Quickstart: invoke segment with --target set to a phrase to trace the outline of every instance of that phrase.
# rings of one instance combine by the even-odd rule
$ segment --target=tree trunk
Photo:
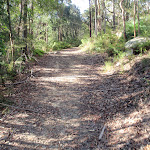
[[[24,24],[24,30],[23,34],[25,45],[25,47],[23,49],[23,54],[24,52],[26,56],[28,56],[27,45],[27,0],[24,0],[24,14],[23,18]]]
[[[28,22],[29,26],[28,30],[29,36],[31,33],[31,19],[32,18],[28,17]]]
[[[58,37],[59,41],[62,41],[62,29],[61,25],[58,29]]]
[[[103,5],[104,17],[104,26],[103,29],[105,35],[106,32],[106,11],[105,4],[105,0],[103,0]]]
[[[9,30],[10,34],[9,32],[10,42],[11,49],[12,57],[12,63],[13,61],[14,53],[13,40],[13,36],[11,24],[10,12],[9,1],[10,0],[7,0],[7,8],[8,18]]]
[[[123,5],[124,0],[121,0],[120,3],[120,7],[122,11],[122,15],[123,23],[124,37],[125,41],[126,39],[126,29],[125,16]]]
[[[150,1],[148,0],[148,15],[149,13]]]
[[[89,13],[90,19],[89,26],[90,36],[90,38],[92,34],[91,31],[91,0],[89,0]]]
[[[97,37],[97,0],[95,0],[95,34]]]
[[[116,18],[115,15],[115,0],[113,0],[113,29],[114,31],[116,27],[115,18]]]
[[[18,28],[18,38],[19,36],[20,30],[21,26],[20,28],[22,17],[22,13],[23,7],[22,0],[21,0],[20,7],[20,15]]]
[[[46,42],[48,45],[48,24],[46,22]]]
[[[136,27],[135,23],[136,11],[136,0],[134,0],[134,39],[136,36]]]
[[[91,9],[91,32],[92,34],[94,30],[93,30],[95,27],[95,15],[94,17],[95,9],[94,11],[92,6]]]
[[[98,0],[98,31],[101,32],[101,11],[100,0]]]
[[[32,23],[31,30],[31,37],[32,39],[31,44],[31,48],[34,49],[33,42],[33,35],[34,37],[33,33],[34,35],[33,30],[33,23],[34,11],[33,0],[32,0],[31,11],[32,11],[31,22]]]
[[[137,0],[137,14],[138,26],[138,37],[140,34],[140,25],[139,12],[139,0]]]
[[[59,37],[59,26],[58,29],[58,42],[60,40]]]

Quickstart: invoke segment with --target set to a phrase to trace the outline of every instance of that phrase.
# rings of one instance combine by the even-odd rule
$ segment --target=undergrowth
[[[53,50],[59,50],[69,48],[72,46],[70,44],[66,42],[58,41],[59,42],[54,42],[54,43],[52,47]]]
[[[137,55],[143,56],[142,55],[147,53],[150,49],[150,41],[149,41],[142,43],[137,44],[137,45],[133,50],[133,52],[127,51],[125,48],[125,41],[122,34],[121,36],[117,34],[118,32],[121,33],[121,31],[112,31],[109,29],[107,29],[107,33],[104,34],[104,33],[99,34],[97,37],[93,36],[92,38],[86,38],[82,39],[82,43],[80,46],[82,49],[83,50],[89,53],[106,53],[108,57],[106,62],[105,63],[104,69],[105,71],[112,70],[112,68],[115,68],[119,66],[123,69],[125,64],[124,60],[126,60],[131,61],[134,57],[132,56]],[[150,38],[150,31],[149,33],[150,27],[148,23],[150,21],[150,17],[148,16],[144,18],[141,17],[140,22],[140,36],[143,37]],[[133,21],[130,21],[126,22],[126,32],[127,40],[133,39],[134,37],[134,26]],[[136,31],[138,31],[138,23],[136,20]],[[137,32],[137,36],[139,36],[138,34]]]

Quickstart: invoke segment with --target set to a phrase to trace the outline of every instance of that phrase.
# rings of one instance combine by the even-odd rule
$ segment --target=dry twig
[[[12,107],[10,108],[23,111],[27,111],[33,113],[38,113],[40,112],[36,111],[30,109],[18,107],[9,105],[8,104],[0,103],[0,105],[8,107]],[[42,114],[44,114],[43,112]]]
[[[101,140],[104,133],[104,131],[106,127],[105,124],[99,136],[99,140]]]

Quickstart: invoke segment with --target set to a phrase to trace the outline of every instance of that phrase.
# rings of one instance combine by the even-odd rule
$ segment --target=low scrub
[[[98,52],[105,53],[105,52],[109,55],[107,56],[112,56],[117,55],[120,51],[124,51],[125,47],[124,49],[124,41],[119,39],[118,38],[115,34],[110,33],[108,34],[104,34],[101,36],[99,36],[93,40],[91,39],[84,39],[83,38],[81,47],[86,51],[91,52]]]
[[[138,44],[136,48],[135,47],[135,51],[136,53],[134,54],[139,54],[144,53],[149,50],[150,50],[150,41],[147,42]]]
[[[81,40],[77,39],[68,39],[67,42],[68,43],[72,46],[70,47],[77,47],[81,44]]]
[[[69,43],[61,41],[57,41],[59,42],[54,42],[53,47],[52,45],[52,50],[59,50],[64,49],[72,47],[71,46]]]
[[[34,55],[43,56],[44,54],[46,52],[40,49],[34,49],[33,54]]]

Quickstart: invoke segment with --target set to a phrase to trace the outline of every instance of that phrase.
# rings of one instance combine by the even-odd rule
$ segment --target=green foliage
[[[84,39],[83,38],[82,43],[81,47],[82,46],[84,50],[94,52],[103,52],[101,53],[105,52],[110,56],[117,55],[122,51],[124,50],[124,41],[119,39],[118,38],[115,34],[109,33],[108,34],[104,34],[101,36],[99,36],[93,40],[91,39]]]
[[[0,43],[0,57],[2,57],[5,53],[5,44],[3,38],[2,34],[1,36],[0,34],[0,40],[1,38]]]
[[[146,15],[148,16],[141,18],[140,23],[140,28],[141,36],[148,37],[150,37],[150,23],[149,25],[150,19],[150,15]]]
[[[133,21],[130,21],[126,22],[126,33],[127,41],[133,38],[134,38],[134,22]],[[136,21],[136,32],[138,29],[138,25]],[[122,36],[122,38],[123,38],[123,37]]]
[[[149,25],[150,20],[150,17],[148,16],[146,17],[144,17],[140,19],[140,35],[138,35],[138,22],[137,21],[135,22],[136,32],[137,36],[150,37],[150,31],[149,33],[150,29],[150,23]],[[134,24],[133,20],[129,20],[131,21],[126,22],[126,32],[127,40],[129,40],[133,38],[134,38]]]
[[[136,48],[135,49],[136,53],[139,54],[145,53],[147,50],[150,50],[150,41],[146,41],[148,42],[138,44]]]
[[[81,44],[81,40],[77,39],[68,39],[65,41],[71,45],[71,47],[77,47]]]
[[[53,50],[59,50],[64,49],[72,47],[71,46],[69,43],[61,41],[57,41],[59,42],[54,42],[53,46],[52,47]]]
[[[39,49],[34,49],[33,54],[34,55],[43,56],[45,52],[43,50]]]
[[[41,50],[46,51],[47,49],[47,42],[46,44],[45,40],[41,39],[40,40],[36,39],[34,43],[34,44],[35,49],[43,49]]]
[[[113,69],[113,62],[111,61],[106,61],[104,67],[104,71],[109,71]]]

